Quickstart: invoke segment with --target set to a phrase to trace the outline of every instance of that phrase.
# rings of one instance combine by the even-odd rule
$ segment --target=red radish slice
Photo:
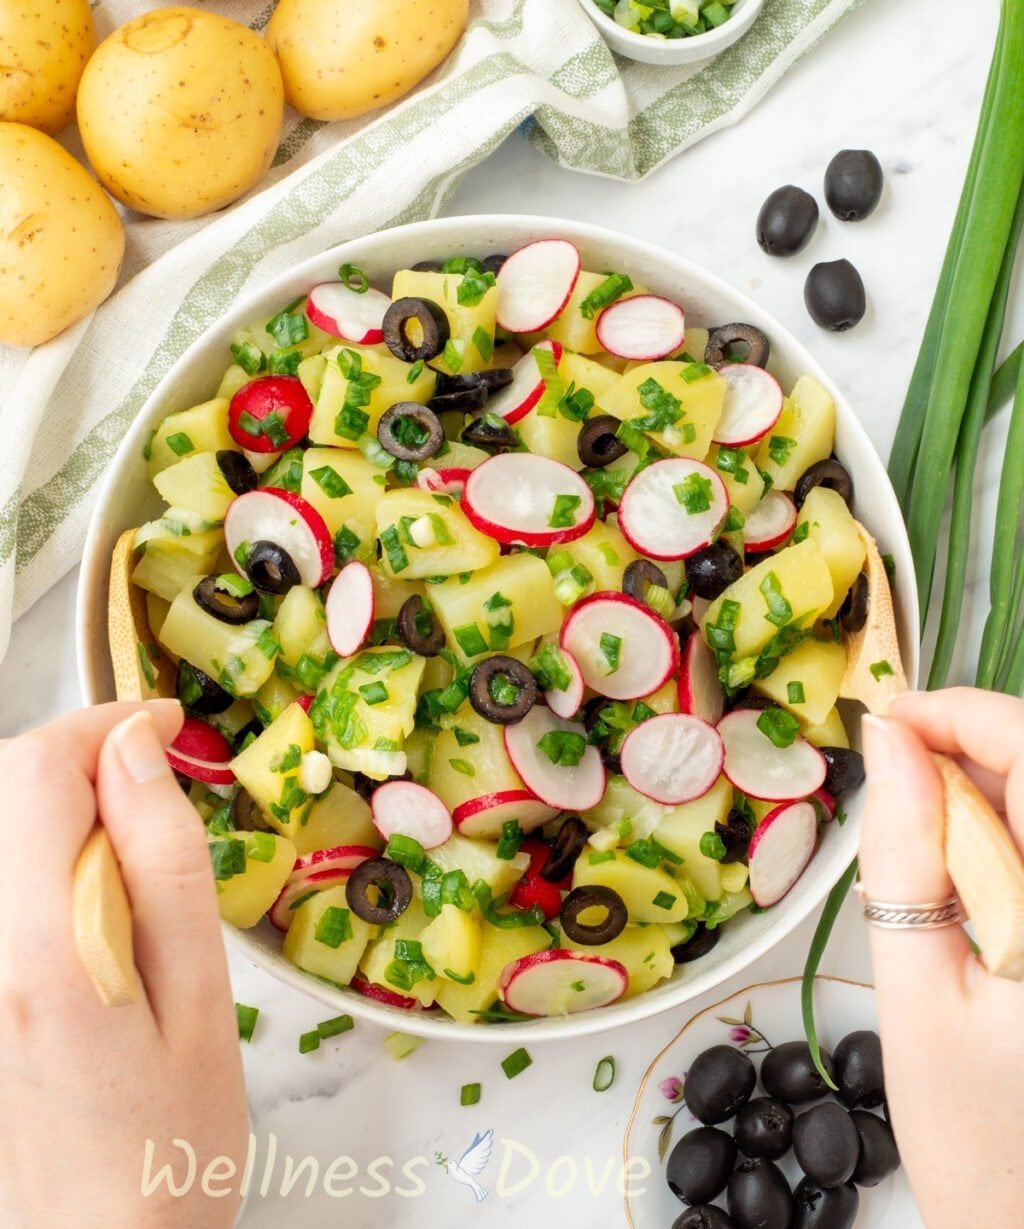
[[[717,725],[725,711],[725,696],[719,677],[716,658],[699,631],[695,631],[688,637],[682,653],[682,662],[678,684],[678,699],[681,712],[691,714],[713,725]]]
[[[360,975],[356,975],[351,981],[350,988],[364,997],[398,1009],[410,1011],[422,1009],[422,1005],[418,1000],[408,997],[375,983],[370,982]]]
[[[596,329],[597,339],[606,351],[621,358],[636,361],[654,361],[676,352],[683,346],[685,337],[685,316],[682,308],[672,301],[656,295],[645,294],[613,303],[600,314]]]
[[[771,801],[789,801],[806,798],[822,786],[826,773],[826,761],[820,751],[799,734],[788,747],[776,747],[757,725],[762,715],[758,710],[733,710],[717,726],[725,747],[724,773],[734,786],[751,797]]]
[[[329,887],[345,883],[351,874],[351,870],[338,870],[326,869],[297,880],[289,879],[271,908],[268,915],[272,924],[280,931],[285,932],[289,929],[297,908],[305,899]]]
[[[566,306],[576,285],[581,269],[580,253],[572,243],[561,239],[548,239],[529,244],[515,252],[506,260],[497,277],[499,295],[497,323],[511,333],[532,333],[545,328],[556,319]]]
[[[619,508],[618,521],[622,533],[637,551],[657,560],[676,560],[684,558],[710,545],[728,513],[729,503],[726,487],[714,470],[701,462],[686,458],[671,458],[656,462],[640,471],[626,486]]]
[[[752,552],[772,551],[787,540],[794,530],[797,519],[797,510],[792,498],[784,492],[773,489],[767,492],[747,516],[743,529],[743,538],[746,549]]]
[[[303,710],[308,716],[315,696],[310,695],[301,695],[295,701]]]
[[[233,501],[228,508],[224,526],[227,549],[238,570],[246,574],[237,554],[244,543],[250,549],[256,542],[270,542],[287,552],[298,570],[302,585],[318,589],[330,577],[334,563],[334,550],[331,536],[321,514],[302,497],[283,489],[268,487],[246,493]]]
[[[783,394],[777,380],[762,368],[753,365],[727,362],[718,368],[718,374],[727,381],[727,390],[722,414],[716,426],[713,438],[715,443],[732,447],[744,447],[761,439],[778,421],[783,409]]]
[[[513,766],[528,788],[541,800],[557,810],[583,811],[597,805],[603,796],[605,787],[605,770],[597,747],[586,746],[577,764],[558,762],[560,742],[571,742],[578,754],[578,740],[585,740],[584,727],[563,720],[542,705],[535,705],[519,723],[503,727],[505,748]],[[563,753],[568,759],[569,749],[567,745]]]
[[[749,847],[749,888],[756,904],[761,907],[771,907],[784,897],[798,880],[812,857],[817,841],[817,811],[809,801],[783,804],[768,813],[756,829]]]
[[[515,819],[524,833],[529,833],[540,827],[557,813],[556,809],[542,802],[530,791],[525,789],[499,792],[471,799],[455,808],[453,812],[453,819],[461,835],[498,840],[501,835],[503,823]]]
[[[344,566],[332,584],[325,603],[327,637],[334,651],[342,657],[353,656],[364,643],[372,626],[375,606],[372,576],[366,565],[358,561],[353,561]]]
[[[572,677],[569,686],[563,690],[553,688],[544,692],[544,698],[549,708],[560,718],[567,719],[574,717],[582,705],[585,687],[582,671],[575,657],[568,650],[562,649],[561,655]]]
[[[236,777],[230,766],[233,755],[232,749],[221,732],[211,725],[195,717],[188,716],[166,755],[172,769],[194,780],[215,785],[233,785]]]
[[[687,803],[706,794],[721,775],[724,753],[722,741],[714,727],[694,715],[670,713],[648,718],[628,734],[621,748],[621,763],[623,774],[634,789],[657,802],[672,806]]]
[[[601,592],[583,599],[572,608],[564,621],[560,635],[560,646],[564,652],[571,653],[578,663],[586,686],[608,698],[619,700],[637,699],[649,695],[664,685],[679,669],[680,652],[678,638],[666,622],[646,605],[622,592]],[[608,656],[617,650],[618,665],[613,669]]]
[[[571,871],[559,882],[549,882],[541,877],[541,872],[550,858],[552,846],[542,839],[531,839],[524,842],[519,851],[529,854],[530,863],[519,882],[515,885],[508,902],[515,908],[524,910],[536,906],[540,907],[546,919],[550,920],[560,913],[562,902],[562,893],[570,890],[572,878]]]
[[[447,467],[438,470],[427,468],[421,469],[417,476],[417,486],[434,494],[447,494],[457,497],[461,497],[471,470],[458,467]]]
[[[503,544],[517,543],[532,547],[544,547],[575,540],[588,532],[595,520],[595,501],[589,485],[568,466],[541,455],[528,453],[504,453],[490,458],[471,472],[462,497],[462,509],[474,527]]]
[[[383,318],[391,303],[390,297],[371,287],[361,293],[350,289],[343,282],[333,282],[319,285],[310,292],[306,307],[306,314],[312,323],[328,334],[357,344],[374,345],[383,341]]]
[[[370,797],[374,825],[386,842],[392,835],[401,835],[414,839],[426,850],[444,844],[453,833],[452,816],[440,798],[426,787],[410,781],[394,780],[380,785]]]
[[[502,418],[511,425],[521,420],[537,405],[545,391],[545,383],[537,362],[536,351],[552,352],[556,366],[562,360],[563,348],[558,342],[544,341],[536,346],[515,364],[511,383],[490,397],[486,405],[487,411]]]
[[[837,810],[837,800],[823,787],[814,792],[809,800],[820,808],[820,816],[823,822],[828,822],[835,818]]]
[[[566,1015],[607,1006],[622,997],[628,986],[628,973],[620,961],[567,949],[554,949],[523,957],[505,966],[497,985],[502,999],[512,1011],[536,1017]]]
[[[259,377],[242,386],[231,399],[228,417],[229,432],[236,443],[245,450],[257,453],[280,453],[298,444],[308,431],[313,411],[312,402],[300,379],[296,376],[276,375]]]
[[[316,851],[297,858],[288,881],[304,879],[328,871],[350,872],[367,859],[379,857],[379,852],[371,847],[359,845],[344,845]]]

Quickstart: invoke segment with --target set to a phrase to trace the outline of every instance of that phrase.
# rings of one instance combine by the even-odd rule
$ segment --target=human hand
[[[241,1169],[249,1139],[236,1023],[204,830],[169,769],[163,752],[181,727],[182,711],[176,700],[147,705],[115,704],[73,714],[40,730],[0,744],[5,840],[0,882],[0,1098],[6,1122],[0,1137],[0,1224],[51,1229],[220,1229],[235,1223],[237,1197],[210,1198],[196,1180],[189,1195],[172,1198],[165,1187],[145,1198],[141,1190],[146,1139],[155,1141],[158,1168],[172,1153],[172,1139],[186,1140],[202,1160],[227,1155]],[[105,1008],[78,957],[72,930],[71,895],[74,865],[98,814],[119,858],[132,906],[140,997],[128,1007]]]
[[[906,1171],[928,1229],[959,1229],[964,1225],[1008,1226],[1020,1223],[1024,1196],[1021,1107],[1024,1102],[1024,1050],[1020,1041],[1024,1007],[1024,985],[988,975],[960,926],[931,930],[870,930],[889,1106]],[[928,751],[944,752],[956,758],[1007,821],[1017,846],[1024,849],[1024,700],[964,688],[905,696],[893,704],[891,720],[864,718],[864,747],[868,781],[867,809],[861,848],[861,880],[870,899],[912,905],[941,901],[954,891],[943,860],[943,786]]]

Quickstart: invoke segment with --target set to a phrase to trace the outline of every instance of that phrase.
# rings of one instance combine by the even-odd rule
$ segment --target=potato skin
[[[266,30],[266,40],[281,62],[287,101],[306,116],[327,121],[346,119],[380,108],[409,92],[449,54],[463,32],[468,18],[468,0],[393,0],[385,5],[376,0],[281,0]]]
[[[117,210],[93,178],[55,140],[25,125],[0,122],[0,345],[29,346],[44,343],[89,313],[109,295],[116,283],[124,251],[124,232]]]
[[[14,122],[33,126],[51,135],[61,132],[74,118],[76,92],[86,63],[97,46],[96,32],[88,0],[13,0],[0,5],[0,122]]]
[[[191,219],[224,207],[251,189],[269,169],[278,145],[283,117],[283,90],[279,66],[261,38],[238,23],[193,7],[156,9],[125,24],[103,42],[88,65],[79,90],[78,120],[85,149],[100,181],[120,201],[141,213],[172,219]]]

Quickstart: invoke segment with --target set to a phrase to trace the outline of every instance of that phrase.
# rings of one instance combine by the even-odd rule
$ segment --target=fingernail
[[[886,719],[865,713],[862,719],[863,748],[867,773],[875,782],[893,775],[895,771],[895,757],[893,753],[893,744],[894,732],[892,724]]]
[[[126,772],[136,784],[144,784],[154,780],[170,771],[164,749],[158,737],[152,718],[148,712],[143,711],[135,714],[116,727],[111,736],[117,753]]]

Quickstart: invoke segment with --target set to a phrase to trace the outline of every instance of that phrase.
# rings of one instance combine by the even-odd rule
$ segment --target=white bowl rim
[[[285,301],[294,282],[310,285],[333,273],[339,263],[356,258],[364,245],[421,236],[425,246],[452,241],[472,226],[510,237],[511,243],[529,243],[531,235],[558,235],[599,248],[612,242],[660,268],[664,277],[681,286],[698,282],[707,293],[728,302],[737,319],[763,319],[769,324],[773,349],[785,353],[803,371],[819,379],[835,399],[838,426],[852,435],[868,469],[874,469],[885,499],[887,545],[897,561],[900,593],[898,623],[915,633],[902,639],[908,680],[913,687],[917,678],[919,617],[912,556],[903,520],[880,458],[858,418],[820,364],[781,322],[722,278],[666,248],[602,226],[537,214],[455,215],[411,223],[344,242],[304,260],[240,300],[183,353],[157,385],[125,435],[101,486],[90,523],[81,568],[76,613],[77,666],[81,690],[87,704],[98,703],[97,654],[90,608],[98,584],[106,590],[111,544],[102,535],[104,516],[125,466],[138,463],[151,421],[158,422],[168,411],[160,409],[193,360],[193,353],[216,333],[226,333],[257,316],[262,302]],[[724,961],[703,979],[681,979],[673,992],[647,992],[604,1008],[570,1016],[488,1026],[458,1022],[439,1011],[408,1011],[381,1004],[349,989],[341,990],[305,974],[278,953],[269,958],[252,933],[224,924],[223,931],[230,946],[281,982],[340,1010],[390,1029],[427,1038],[495,1043],[557,1040],[609,1031],[679,1007],[712,992],[775,947],[820,906],[833,884],[825,879],[795,905],[793,897],[775,926]],[[858,823],[850,822],[830,840],[846,848],[851,862],[856,853]]]
[[[728,20],[720,26],[677,40],[659,39],[654,36],[636,32],[621,25],[608,15],[592,0],[579,0],[597,27],[617,36],[638,48],[649,48],[653,45],[670,48],[676,45],[691,47],[699,46],[707,50],[709,59],[716,44],[734,42],[735,28],[732,24],[739,16],[751,22],[754,18],[747,13],[754,14],[764,6],[764,0],[737,0],[731,7],[739,12],[731,12]]]

